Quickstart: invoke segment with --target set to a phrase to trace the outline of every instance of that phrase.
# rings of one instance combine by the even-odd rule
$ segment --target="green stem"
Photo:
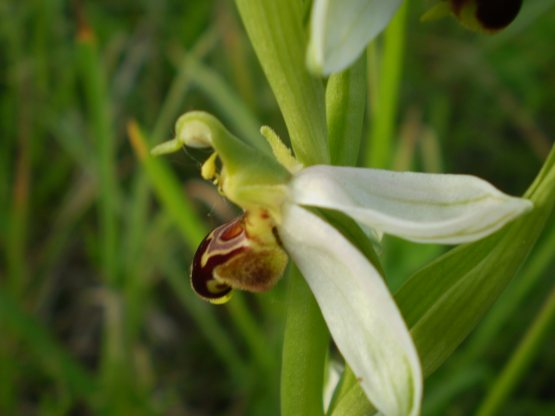
[[[104,303],[105,313],[101,366],[101,376],[103,389],[108,392],[107,402],[122,410],[127,408],[127,396],[130,384],[124,376],[129,373],[129,356],[124,352],[125,348],[123,330],[126,326],[119,308],[121,303],[118,292],[111,291],[121,284],[119,269],[118,220],[117,213],[118,195],[117,178],[116,143],[111,123],[110,102],[103,67],[92,31],[84,22],[78,33],[77,44],[77,56],[86,105],[87,116],[95,149],[99,192],[98,215],[99,229],[98,250],[101,264],[100,273],[108,288]]]
[[[379,85],[374,85],[373,90],[377,91],[378,97],[377,107],[373,109],[373,116],[369,144],[367,148],[366,159],[366,165],[378,168],[387,168],[390,163],[394,128],[397,110],[402,69],[405,38],[405,29],[407,17],[408,1],[405,1],[398,11],[385,32],[385,43],[382,63],[379,76]]]
[[[331,75],[328,81],[326,91],[326,109],[328,126],[331,162],[336,165],[356,166],[361,142],[366,100],[366,60],[363,55],[348,69],[342,72]]]
[[[532,362],[545,339],[550,334],[550,330],[555,321],[555,288],[553,288],[542,308],[529,330],[489,392],[477,413],[478,416],[486,416],[498,414],[506,400],[526,371],[529,366]]]
[[[302,5],[300,1],[284,0],[235,0],[241,17],[253,46],[279,105],[289,132],[293,148],[298,159],[306,165],[329,162],[323,85],[320,80],[309,75],[306,69],[304,56],[306,41],[306,34],[302,26]]]
[[[93,35],[83,28],[78,39],[78,56],[91,128],[98,155],[97,164],[99,179],[100,198],[99,207],[100,239],[99,244],[103,276],[107,283],[115,284],[117,279],[117,220],[116,215],[117,193],[116,156],[115,140],[111,126],[110,115],[108,107],[109,101],[100,60]]]
[[[367,95],[368,99],[367,112],[367,116],[368,120],[375,120],[377,117],[377,111],[379,99],[379,60],[377,42],[375,38],[368,46],[366,51],[367,81]]]
[[[323,390],[325,363],[329,340],[329,335],[318,306],[304,279],[296,267],[292,267],[289,278],[288,305],[282,358],[281,409],[281,415],[292,415],[315,416],[323,414],[323,401],[322,394]]]

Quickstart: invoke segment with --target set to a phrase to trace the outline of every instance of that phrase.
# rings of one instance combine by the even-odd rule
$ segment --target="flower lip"
[[[223,303],[230,299],[232,289],[239,289],[254,292],[261,292],[271,289],[283,274],[288,258],[283,248],[272,219],[265,210],[247,211],[244,215],[218,227],[209,234],[202,242],[194,256],[191,272],[191,284],[196,293],[202,298],[213,303]]]
[[[191,284],[194,290],[200,297],[213,303],[222,303],[226,301],[230,298],[232,289],[229,285],[217,280],[214,276],[214,269],[228,261],[239,253],[246,250],[246,247],[237,245],[237,241],[244,234],[244,230],[241,225],[242,218],[238,218],[232,222],[223,225],[217,228],[207,235],[198,248],[194,257],[191,268]]]

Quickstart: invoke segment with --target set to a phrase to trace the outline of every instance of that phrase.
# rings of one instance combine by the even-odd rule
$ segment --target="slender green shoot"
[[[373,118],[371,120],[369,139],[365,158],[366,166],[378,168],[387,168],[391,162],[396,119],[398,112],[399,93],[401,81],[405,40],[405,33],[409,2],[405,0],[385,32],[384,48],[378,79],[378,84],[375,76],[370,79],[370,89],[377,92],[377,102],[372,102],[377,106],[372,109]]]
[[[492,416],[500,413],[506,403],[511,393],[516,387],[533,361],[543,344],[547,339],[550,334],[555,323],[555,288],[553,288],[549,294],[537,317],[507,364],[493,385],[485,399],[478,409],[476,414],[480,416]]]

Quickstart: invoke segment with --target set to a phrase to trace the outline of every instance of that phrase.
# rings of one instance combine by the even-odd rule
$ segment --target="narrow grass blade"
[[[25,312],[14,299],[2,290],[0,290],[0,323],[24,342],[27,347],[35,354],[47,372],[56,380],[60,380],[77,398],[81,398],[94,406],[95,401],[94,397],[97,392],[96,380],[71,357],[68,353],[50,334],[47,329]]]

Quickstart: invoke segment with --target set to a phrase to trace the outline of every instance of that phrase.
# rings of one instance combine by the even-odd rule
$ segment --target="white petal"
[[[307,55],[307,64],[312,71],[326,75],[346,68],[359,56],[369,42],[384,29],[401,3],[401,0],[315,0],[312,11],[311,22],[311,32]]]
[[[531,201],[506,195],[487,182],[476,177],[466,175],[430,174],[369,169],[323,166],[313,166],[305,169],[295,176],[289,186],[292,200],[298,204],[338,210],[345,213],[361,223],[372,227],[382,232],[399,236],[412,241],[449,244],[456,244],[475,240],[490,234],[532,207]]]
[[[393,299],[378,272],[356,248],[335,229],[315,215],[300,207],[292,205],[284,209],[283,223],[277,230],[287,250],[303,274],[316,298],[336,345],[357,376],[363,389],[376,408],[386,415],[418,415],[422,389],[421,370],[417,354],[410,335]]]

